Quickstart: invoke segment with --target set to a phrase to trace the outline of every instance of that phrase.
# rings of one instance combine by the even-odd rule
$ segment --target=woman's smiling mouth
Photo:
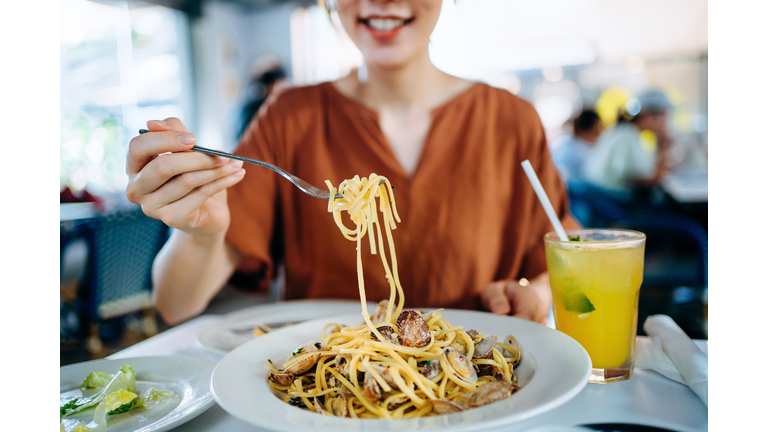
[[[360,18],[358,21],[364,25],[370,32],[374,38],[380,41],[385,41],[393,39],[403,27],[414,21],[415,17],[405,19],[390,17],[371,17],[367,18]]]

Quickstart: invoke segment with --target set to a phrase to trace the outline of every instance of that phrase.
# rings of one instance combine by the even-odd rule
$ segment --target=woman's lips
[[[372,17],[374,18],[361,19],[359,20],[375,39],[382,42],[394,39],[404,27],[413,22],[414,18],[403,19],[393,18],[386,18]]]

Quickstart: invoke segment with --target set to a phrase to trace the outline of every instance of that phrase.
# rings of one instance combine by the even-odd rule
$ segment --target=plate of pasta
[[[331,196],[327,207],[343,236],[356,244],[357,270],[361,313],[318,319],[279,329],[244,344],[227,354],[216,366],[211,381],[211,389],[217,402],[233,416],[258,426],[278,431],[397,430],[460,430],[494,426],[522,420],[558,406],[576,395],[587,383],[591,370],[591,360],[581,345],[567,335],[529,321],[481,312],[439,309],[426,311],[405,309],[405,292],[400,283],[392,231],[400,220],[392,188],[387,178],[374,174],[368,177],[345,180],[337,188],[327,181]],[[380,257],[390,289],[390,297],[380,301],[373,312],[369,313],[362,265],[363,241],[367,237],[370,254]]]
[[[347,373],[343,373],[345,361],[337,362],[331,346],[323,346],[314,368],[295,374],[302,379],[293,387],[302,386],[303,394],[291,402],[290,386],[285,390],[268,379],[274,367],[283,376],[313,341],[333,343],[331,336],[345,328],[362,330],[360,314],[314,320],[270,333],[243,345],[231,352],[221,360],[214,371],[211,383],[212,391],[218,404],[235,417],[257,426],[276,431],[325,431],[348,430],[383,431],[396,430],[464,430],[508,424],[528,418],[559,406],[575,396],[586,385],[591,368],[590,358],[579,344],[564,334],[535,323],[515,318],[474,311],[444,310],[440,319],[451,324],[463,323],[462,330],[453,329],[454,335],[460,331],[478,332],[474,340],[491,339],[493,335],[514,335],[522,354],[519,362],[513,369],[514,391],[508,397],[483,405],[471,406],[472,396],[495,381],[492,375],[473,370],[478,377],[476,389],[463,389],[449,379],[441,394],[440,386],[443,376],[435,376],[436,387],[422,386],[432,392],[432,400],[411,375],[374,356],[363,362],[362,358],[355,364],[347,362]],[[399,390],[397,381],[389,392],[370,375],[366,386],[366,373],[378,370],[383,384],[387,384],[386,369],[392,377],[399,376],[404,383],[403,389],[413,389],[413,398]],[[351,366],[358,370],[357,391],[349,390],[333,391],[342,378],[348,377]],[[410,357],[406,364],[415,363],[417,374],[430,367]],[[346,416],[336,416],[345,409],[335,409],[336,400],[345,400]],[[323,384],[316,382],[318,363],[325,380]],[[440,354],[436,364],[453,365]],[[454,367],[454,380],[464,380],[458,368]],[[378,383],[380,395],[375,390],[366,392],[373,382]],[[315,398],[310,394],[318,394],[319,411],[315,409]],[[441,404],[444,414],[437,414],[436,407]],[[415,311],[430,314],[435,311]],[[324,328],[326,338],[320,338]],[[492,350],[507,350],[498,346]],[[499,375],[501,383],[507,379]],[[314,356],[311,351],[303,356]]]

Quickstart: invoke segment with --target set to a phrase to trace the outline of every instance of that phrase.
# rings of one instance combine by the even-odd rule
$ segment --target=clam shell
[[[473,339],[479,334],[476,330],[472,329],[471,329],[466,332],[469,337]]]
[[[397,386],[388,367],[377,364],[370,364],[371,368],[377,372],[384,380],[387,384],[393,387],[397,387]]]
[[[436,314],[440,314],[445,310],[443,309],[438,309],[422,314],[422,318],[426,321],[428,321]]]
[[[438,359],[434,359],[429,361],[430,362],[419,369],[420,373],[428,379],[432,379],[438,376],[442,370],[442,368]]]
[[[290,373],[296,375],[305,372],[315,365],[320,356],[320,352],[322,349],[322,343],[318,341],[308,343],[294,351],[292,356],[285,364],[283,368],[285,373]]]
[[[464,408],[460,405],[454,402],[447,400],[441,399],[437,399],[432,401],[433,412],[439,415],[447,414],[464,411]]]
[[[379,302],[376,307],[375,311],[370,316],[371,322],[376,323],[385,321],[386,316],[386,312],[389,305],[389,300],[386,299]]]
[[[346,357],[341,355],[337,355],[334,360],[334,362],[337,371],[343,375],[344,377],[349,378],[349,359]]]
[[[379,385],[369,372],[366,371],[363,386],[366,397],[373,401],[378,401],[381,396],[381,390]]]
[[[470,409],[490,404],[510,397],[516,390],[515,386],[506,382],[490,382],[479,386],[470,399],[469,404]]]
[[[340,394],[331,401],[332,412],[334,416],[341,417],[349,417],[346,398],[343,393],[338,393]]]
[[[407,394],[402,394],[398,397],[393,399],[389,402],[388,407],[390,409],[392,409],[405,403],[409,401],[410,399]]]
[[[426,322],[418,312],[411,310],[401,312],[397,319],[397,325],[401,343],[404,346],[418,348],[427,346],[432,340],[432,335]]]
[[[498,381],[505,381],[505,376],[501,368],[495,365],[489,364],[485,364],[483,365],[479,365],[479,371],[478,376],[492,376]]]
[[[324,415],[328,415],[328,414],[325,410],[322,405],[319,401],[317,397],[313,397],[313,403],[314,409],[316,413]]]
[[[443,351],[443,358],[456,372],[459,377],[465,381],[472,383],[477,382],[477,372],[474,364],[472,364],[470,360],[456,349],[451,347],[446,347]]]
[[[268,381],[276,383],[283,386],[292,384],[295,379],[295,375],[291,373],[277,374],[270,372],[267,377]]]
[[[504,343],[512,348],[514,352],[510,352],[504,348],[500,351],[503,356],[507,358],[513,358],[512,362],[513,366],[517,366],[520,361],[522,357],[522,351],[520,347],[519,343],[515,337],[511,335],[507,335],[504,341]]]
[[[486,359],[492,357],[494,348],[498,340],[497,336],[493,335],[483,339],[475,345],[475,349],[473,354],[473,358],[479,358]]]
[[[401,345],[400,338],[399,336],[391,326],[381,326],[376,328],[385,339],[385,340],[389,342],[397,345]],[[372,334],[372,340],[378,340],[378,337],[374,334]]]
[[[455,338],[453,342],[452,342],[450,346],[456,349],[460,352],[465,355],[467,355],[469,350],[466,341],[462,338]]]

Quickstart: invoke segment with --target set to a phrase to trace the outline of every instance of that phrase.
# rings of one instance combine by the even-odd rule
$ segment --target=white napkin
[[[636,343],[636,350],[635,367],[654,370],[668,378],[687,385],[708,405],[708,358],[670,317],[666,315],[655,315],[647,317],[643,327],[650,338],[638,337]]]

